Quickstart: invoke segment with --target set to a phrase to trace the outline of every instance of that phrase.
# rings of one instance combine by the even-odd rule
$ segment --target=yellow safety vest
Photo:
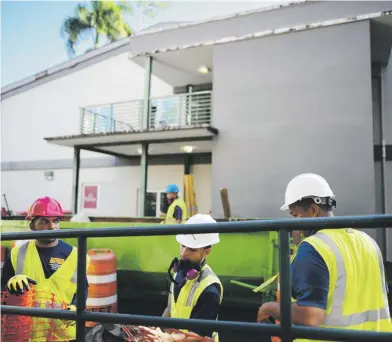
[[[193,309],[203,291],[209,286],[215,283],[219,284],[220,288],[220,303],[222,302],[223,296],[223,286],[220,280],[208,265],[204,265],[198,277],[192,280],[186,280],[186,284],[181,289],[176,303],[174,296],[174,284],[171,285],[171,290],[169,296],[168,308],[170,309],[170,318],[176,318],[189,319]],[[212,338],[217,342],[220,340],[217,332],[214,332]],[[182,329],[185,333],[188,330]]]
[[[321,327],[331,328],[388,332],[392,332],[392,326],[388,303],[385,278],[385,274],[381,252],[376,242],[368,235],[363,232],[350,228],[346,229],[329,229],[321,230],[302,241],[310,244],[320,253],[328,268],[330,277],[327,307],[326,311],[327,315],[324,323]],[[316,341],[307,339],[296,339],[297,342]]]
[[[11,252],[11,261],[16,275],[21,274],[25,275],[37,281],[37,285],[35,285],[35,297],[36,307],[47,308],[62,309],[64,304],[70,305],[77,288],[77,248],[74,247],[71,253],[65,261],[48,280],[46,279],[38,252],[34,240],[30,242],[14,247]],[[66,322],[63,320],[34,317],[32,325],[34,330],[29,341],[46,341],[49,339],[52,341],[66,341],[76,339],[76,325],[65,328],[60,327]],[[50,297],[50,293],[53,293],[55,302]],[[48,336],[49,332],[52,335]]]
[[[168,224],[176,224],[177,222],[175,218],[173,217],[174,213],[175,207],[178,206],[182,209],[182,223],[185,223],[187,218],[187,211],[185,202],[182,199],[178,198],[172,202],[168,209],[166,216],[165,223]]]

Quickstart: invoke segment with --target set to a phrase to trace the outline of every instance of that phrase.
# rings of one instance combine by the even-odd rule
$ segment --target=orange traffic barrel
[[[1,314],[1,341],[5,342],[18,341],[29,341],[31,334],[31,330],[33,327],[33,317],[27,316]],[[8,305],[26,307],[30,308],[34,306],[34,291],[32,288],[30,291],[26,291],[24,294],[17,296],[8,294],[8,291],[1,291],[1,305]]]
[[[117,313],[117,278],[116,257],[113,251],[106,249],[92,249],[87,252],[90,259],[89,265],[87,271],[87,277],[89,285],[88,294],[88,298],[86,304],[86,310],[94,312],[102,312]],[[99,323],[93,322],[86,322],[86,327],[92,327]]]
[[[1,246],[1,273],[2,271],[3,267],[5,260],[6,262],[7,254],[7,248],[3,246]]]

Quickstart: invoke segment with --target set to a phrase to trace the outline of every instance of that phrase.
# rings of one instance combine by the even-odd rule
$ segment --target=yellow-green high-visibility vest
[[[192,280],[186,280],[185,285],[181,289],[176,302],[174,298],[174,284],[171,285],[171,290],[169,296],[168,308],[170,309],[170,318],[178,318],[189,319],[193,309],[195,307],[199,297],[207,287],[213,284],[219,284],[220,288],[220,303],[222,302],[223,296],[223,286],[219,278],[215,274],[209,266],[206,263],[202,268],[198,277]],[[220,340],[217,332],[214,332],[212,338],[217,342]],[[185,332],[188,330],[180,329]]]
[[[22,274],[33,279],[38,283],[35,286],[35,299],[36,307],[44,308],[61,309],[64,304],[70,305],[77,288],[77,248],[73,247],[73,249],[69,256],[50,278],[46,279],[38,252],[34,240],[15,247],[11,251],[11,261],[15,271],[15,275]],[[52,319],[37,317],[33,317],[32,323],[33,331],[30,341],[46,341],[49,339],[52,341],[66,341],[76,339],[76,326],[61,327],[65,322],[64,320]],[[51,292],[54,296],[50,296]]]
[[[347,229],[330,229],[320,230],[315,234],[303,240],[313,246],[323,258],[329,271],[329,288],[325,322],[321,327],[345,329],[387,332],[392,332],[392,326],[387,296],[384,266],[381,252],[376,242],[368,235],[363,232],[349,228]],[[296,339],[297,342],[316,341],[305,339]]]
[[[174,213],[175,207],[178,206],[181,208],[182,212],[182,223],[185,223],[188,217],[187,216],[187,211],[185,202],[182,199],[178,198],[172,202],[168,209],[166,216],[165,223],[168,224],[176,224],[177,222],[175,218],[173,217]]]

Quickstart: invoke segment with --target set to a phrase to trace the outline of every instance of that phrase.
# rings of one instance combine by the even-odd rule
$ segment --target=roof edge
[[[167,31],[174,30],[180,28],[195,26],[207,23],[225,20],[249,15],[276,10],[283,9],[281,8],[291,7],[303,4],[318,3],[325,1],[313,0],[299,0],[297,1],[292,1],[284,3],[276,4],[245,11],[237,12],[236,13],[223,16],[219,16],[207,19],[185,23],[180,24],[171,26],[165,28],[148,30],[138,33],[137,36],[141,36],[151,34]]]
[[[1,88],[1,96],[11,91],[42,79],[46,77],[50,76],[64,70],[73,68],[76,66],[96,57],[117,49],[129,44],[132,35],[121,40],[111,43],[105,45],[96,49],[90,51],[81,55],[60,63],[38,73],[33,75],[11,83]]]
[[[284,34],[326,27],[345,24],[379,18],[392,15],[392,10],[387,10],[389,11],[376,12],[349,17],[347,17],[316,22],[308,24],[300,24],[288,27],[283,27],[275,29],[260,31],[240,36],[231,36],[214,40],[207,40],[191,44],[187,44],[160,49],[156,49],[149,52],[145,52],[134,55],[129,52],[129,58],[132,59],[139,57],[156,55],[157,54],[179,50],[184,50],[204,46],[212,46],[259,38]]]
[[[268,11],[277,10],[282,8],[296,6],[301,4],[316,3],[321,1],[307,0],[301,0],[277,5],[272,5],[253,10],[250,10],[241,12],[237,12],[233,14],[192,22],[175,25],[164,28],[142,31],[135,34],[112,43],[107,44],[99,48],[95,49],[66,61],[55,65],[47,69],[41,71],[31,76],[26,77],[14,82],[7,84],[1,88],[1,95],[5,95],[7,93],[27,85],[64,70],[72,68],[93,58],[99,56],[128,44],[129,44],[133,37],[148,35],[188,27],[195,26],[211,22],[219,21]]]

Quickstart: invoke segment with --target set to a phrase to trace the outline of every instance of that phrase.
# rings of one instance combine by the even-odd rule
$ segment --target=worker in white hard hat
[[[219,233],[209,233],[207,234],[193,234],[177,235],[176,239],[180,246],[180,259],[174,258],[169,268],[169,276],[172,281],[168,301],[168,305],[163,314],[164,317],[180,318],[187,319],[198,319],[217,320],[223,296],[223,287],[220,280],[206,263],[206,259],[212,250],[212,246],[220,242]],[[201,337],[208,337],[218,342],[218,333],[203,329],[186,332],[186,330],[180,330],[184,333],[174,333],[162,332],[159,328],[155,329],[151,329],[142,327],[148,335],[149,341],[155,341],[168,342],[181,340],[182,341],[201,341]],[[185,224],[210,224],[216,222],[210,215],[204,214],[196,214],[188,220]],[[171,274],[172,269],[174,272],[174,278]]]
[[[300,243],[291,263],[291,275],[293,304],[292,305],[292,315],[293,323],[299,325],[346,329],[391,332],[392,328],[391,320],[387,297],[387,287],[381,251],[376,242],[367,234],[358,230],[349,228],[339,229],[322,229],[304,233],[305,239]],[[291,215],[297,218],[333,217],[332,207],[336,206],[335,195],[326,180],[317,174],[307,173],[293,178],[288,184],[285,195],[285,203],[281,209],[290,211]],[[280,321],[280,303],[270,302],[263,305],[259,308],[257,320],[261,322],[272,316]],[[303,338],[295,341],[309,341]]]

